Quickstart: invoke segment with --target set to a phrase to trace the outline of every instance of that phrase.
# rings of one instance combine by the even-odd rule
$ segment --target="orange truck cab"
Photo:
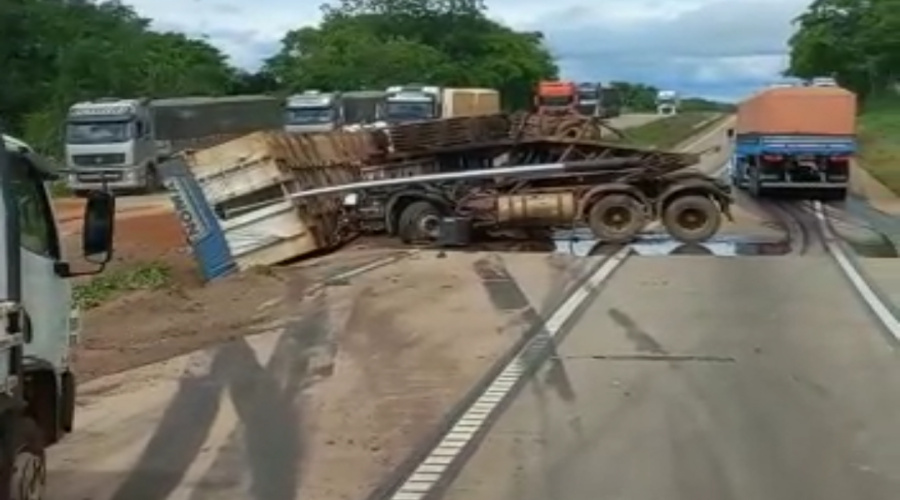
[[[577,87],[574,82],[566,81],[543,81],[538,84],[537,94],[535,97],[535,106],[538,113],[559,113],[574,112],[577,101]]]

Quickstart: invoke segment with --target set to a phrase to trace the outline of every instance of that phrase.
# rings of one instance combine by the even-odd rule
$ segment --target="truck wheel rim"
[[[420,220],[419,227],[421,233],[430,237],[435,238],[437,237],[439,229],[439,218],[434,215],[429,215],[424,217]]]
[[[704,227],[707,222],[708,218],[702,210],[692,208],[688,208],[680,212],[676,219],[680,227],[689,230],[695,231]]]
[[[14,466],[12,487],[14,488],[14,498],[25,500],[41,500],[43,496],[43,492],[45,484],[45,465],[43,460],[35,454],[25,451],[18,453],[15,459]]]
[[[630,225],[632,220],[632,213],[628,208],[622,207],[612,207],[605,211],[601,219],[603,224],[607,227],[617,231],[622,231]]]

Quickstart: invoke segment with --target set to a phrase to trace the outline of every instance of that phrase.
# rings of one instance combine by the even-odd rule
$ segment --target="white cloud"
[[[786,41],[791,32],[790,21],[806,7],[810,0],[559,0],[551,2],[536,0],[486,0],[492,16],[517,28],[542,30],[549,46],[560,61],[565,77],[577,79],[640,81],[696,94],[737,97],[777,77],[786,62]],[[287,30],[318,22],[321,15],[316,3],[299,3],[288,0],[258,0],[254,3],[236,0],[131,0],[139,14],[152,18],[156,28],[179,30],[195,36],[203,35],[230,55],[236,64],[252,69],[277,49],[281,38]]]

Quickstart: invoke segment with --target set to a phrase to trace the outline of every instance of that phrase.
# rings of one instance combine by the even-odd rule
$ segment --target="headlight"
[[[343,202],[344,206],[356,206],[358,202],[358,194],[356,193],[351,193],[349,194],[348,194],[344,197]]]

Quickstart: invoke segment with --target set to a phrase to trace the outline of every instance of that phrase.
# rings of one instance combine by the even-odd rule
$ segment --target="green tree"
[[[152,32],[149,28],[149,20],[141,18],[129,7],[117,1],[95,3],[88,0],[6,0],[0,3],[0,62],[5,71],[0,72],[0,112],[7,126],[37,147],[46,150],[58,150],[61,127],[67,108],[76,101],[105,96],[133,97],[196,94],[216,95],[230,92],[239,76],[227,63],[223,54],[203,40],[191,39],[181,34]]]
[[[384,88],[391,85],[418,82],[444,86],[479,86],[499,89],[509,107],[521,107],[530,103],[535,84],[542,79],[556,77],[558,70],[539,33],[517,32],[488,18],[482,1],[475,0],[343,0],[323,6],[324,18],[320,26],[291,31],[283,38],[281,50],[266,63],[266,69],[291,91],[314,88],[325,90],[351,90],[369,88]]]
[[[821,76],[832,76],[845,86],[863,95],[881,91],[896,81],[900,67],[900,0],[815,0],[806,11],[795,19],[796,32],[789,41],[790,53],[790,63],[786,74],[806,79]]]

